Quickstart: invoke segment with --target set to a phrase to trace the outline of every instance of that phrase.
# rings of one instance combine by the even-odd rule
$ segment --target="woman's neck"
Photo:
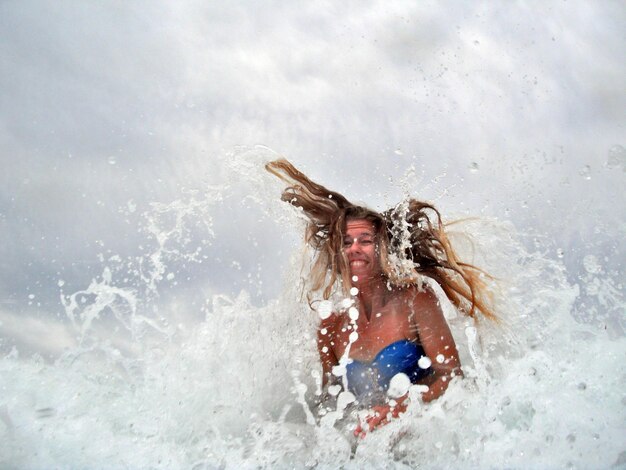
[[[360,306],[368,321],[369,321],[373,312],[381,309],[384,305],[387,297],[388,289],[383,277],[382,276],[378,276],[370,280],[359,282],[356,286],[359,290],[358,294],[357,294]]]

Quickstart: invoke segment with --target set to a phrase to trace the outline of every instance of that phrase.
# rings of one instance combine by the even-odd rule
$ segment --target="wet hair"
[[[265,168],[288,184],[281,199],[302,210],[308,221],[305,233],[305,242],[315,250],[310,277],[309,301],[311,293],[321,291],[324,299],[329,299],[338,280],[346,296],[351,285],[349,264],[343,249],[343,242],[347,220],[360,219],[370,221],[375,228],[382,273],[391,285],[398,287],[419,285],[422,274],[436,280],[453,304],[471,317],[475,317],[477,310],[490,319],[497,319],[486,300],[487,294],[483,271],[470,264],[460,261],[446,235],[440,214],[433,205],[413,199],[409,199],[382,213],[352,203],[339,193],[332,191],[312,181],[284,158],[267,163]]]

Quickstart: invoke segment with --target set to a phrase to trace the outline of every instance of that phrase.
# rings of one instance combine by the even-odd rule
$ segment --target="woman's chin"
[[[352,270],[351,275],[352,285],[357,286],[365,284],[370,283],[373,277],[371,272],[367,270]]]

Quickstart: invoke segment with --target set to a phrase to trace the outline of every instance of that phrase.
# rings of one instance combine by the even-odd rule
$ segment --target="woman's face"
[[[373,277],[381,273],[381,268],[378,254],[376,232],[373,222],[363,219],[349,219],[346,224],[346,228],[343,243],[343,250],[347,257],[349,264],[351,277],[353,277],[353,282],[357,282]],[[356,281],[353,276],[357,277]]]

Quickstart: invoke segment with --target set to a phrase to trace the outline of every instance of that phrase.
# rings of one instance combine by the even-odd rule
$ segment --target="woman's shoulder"
[[[413,284],[401,287],[399,291],[398,296],[408,303],[415,305],[415,304],[428,305],[438,304],[438,298],[432,287],[426,282],[422,282],[418,284]]]

